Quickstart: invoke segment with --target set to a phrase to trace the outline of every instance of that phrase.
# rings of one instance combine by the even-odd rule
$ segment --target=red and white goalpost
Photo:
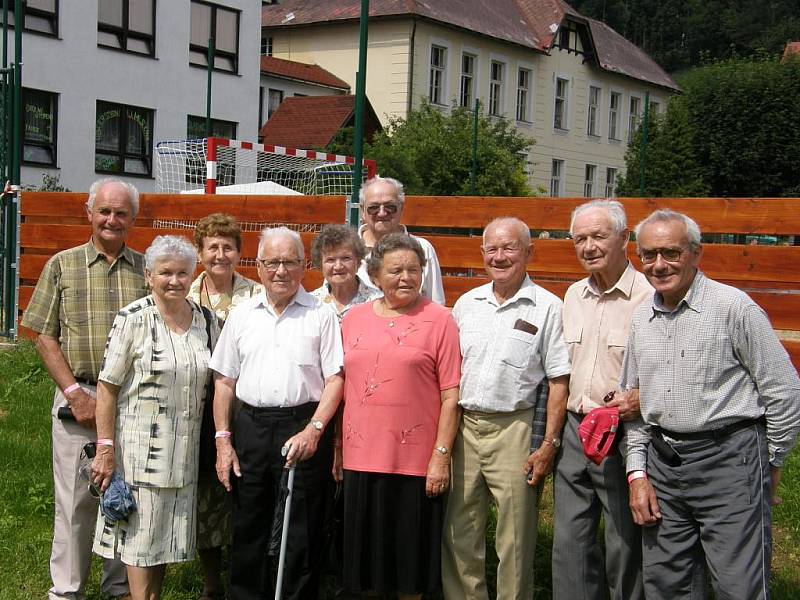
[[[203,139],[159,142],[156,146],[156,191],[162,193],[312,195],[351,195],[355,161],[353,157],[212,137]],[[376,175],[375,161],[363,159],[361,171],[363,181]]]

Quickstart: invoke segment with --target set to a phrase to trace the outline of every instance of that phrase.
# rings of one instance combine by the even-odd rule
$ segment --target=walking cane
[[[284,567],[287,539],[288,528],[290,520],[291,504],[295,472],[295,464],[289,468],[287,483],[286,496],[280,547],[275,590],[275,600],[281,600]],[[285,452],[281,452],[284,456],[288,452],[288,448],[284,448]]]

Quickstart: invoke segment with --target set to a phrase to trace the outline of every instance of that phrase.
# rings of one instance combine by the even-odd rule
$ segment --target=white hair
[[[359,190],[359,201],[361,208],[364,208],[366,200],[366,191],[375,184],[384,183],[390,184],[394,189],[399,209],[403,208],[405,199],[404,188],[403,184],[396,179],[389,177],[382,177],[377,175],[363,183]]]
[[[497,217],[487,224],[483,231],[482,238],[483,243],[485,243],[487,231],[491,228],[495,228],[499,226],[507,226],[516,229],[518,233],[518,238],[522,246],[525,248],[529,247],[531,243],[531,239],[530,230],[525,222],[516,217],[505,216],[507,217]]]
[[[194,246],[186,239],[180,236],[167,235],[163,236],[157,236],[145,252],[145,268],[152,273],[155,268],[156,262],[167,259],[177,259],[185,261],[193,268],[197,263],[197,252]]]
[[[573,235],[574,224],[577,217],[584,212],[594,209],[605,209],[608,215],[612,228],[615,233],[620,234],[627,229],[627,219],[624,207],[619,201],[611,199],[594,199],[575,208],[571,216],[569,231]]]
[[[644,226],[656,223],[681,222],[685,227],[686,237],[692,250],[698,249],[702,244],[700,228],[696,222],[685,214],[674,211],[670,209],[661,209],[653,212],[636,226],[634,231],[637,239],[637,249],[639,246],[638,240],[640,232]]]
[[[126,190],[130,204],[133,218],[139,213],[139,192],[135,186],[127,182],[111,177],[95,181],[90,187],[89,194],[86,204],[87,209],[91,212],[93,208],[96,197],[100,190],[107,184],[119,184]]]
[[[281,225],[280,227],[268,228],[263,229],[260,236],[258,252],[260,258],[264,247],[269,241],[280,238],[289,238],[295,243],[297,250],[298,258],[302,260],[305,258],[304,247],[301,236],[295,231]]]

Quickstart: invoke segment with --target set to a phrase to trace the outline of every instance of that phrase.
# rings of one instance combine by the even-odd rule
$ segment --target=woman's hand
[[[92,483],[96,486],[103,492],[107,489],[110,484],[115,468],[115,461],[114,446],[98,445],[95,457],[91,466],[91,473]]]
[[[450,482],[450,456],[442,454],[434,450],[428,466],[426,477],[426,495],[429,497],[435,497],[441,495],[449,488]]]

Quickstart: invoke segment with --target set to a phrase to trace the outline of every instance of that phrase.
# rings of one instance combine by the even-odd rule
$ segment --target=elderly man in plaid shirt
[[[565,417],[570,363],[562,332],[560,299],[530,281],[525,269],[532,252],[529,227],[517,218],[500,218],[485,227],[482,249],[484,265],[491,282],[460,297],[452,313],[459,327],[463,359],[460,398],[463,414],[453,451],[452,480],[444,524],[442,562],[444,595],[447,600],[484,600],[488,598],[485,577],[485,523],[491,501],[497,505],[496,549],[498,557],[497,600],[530,598],[533,590],[533,560],[537,534],[539,486],[553,469]],[[543,418],[542,403],[546,404],[544,435],[534,427],[534,417]],[[548,378],[549,399],[540,385]]]
[[[49,591],[49,600],[82,600],[89,571],[92,541],[97,514],[98,501],[90,495],[87,485],[78,475],[83,445],[95,440],[95,391],[108,333],[118,310],[145,294],[143,256],[124,245],[137,213],[139,204],[138,190],[130,184],[106,178],[91,185],[87,205],[87,216],[92,228],[92,237],[87,243],[58,253],[46,263],[22,321],[22,325],[37,332],[37,351],[56,385],[52,414],[53,466],[55,489],[55,523],[50,565],[52,585]],[[103,592],[114,596],[129,597],[124,565],[118,560],[104,562]],[[70,408],[73,419],[58,419],[59,409]]]

